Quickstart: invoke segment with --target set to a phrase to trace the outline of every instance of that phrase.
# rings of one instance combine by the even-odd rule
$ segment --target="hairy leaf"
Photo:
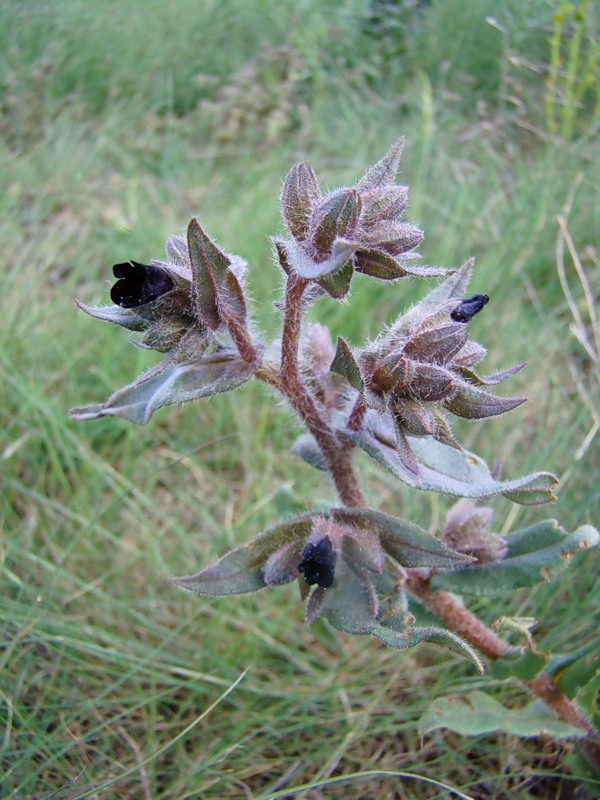
[[[221,321],[218,305],[218,290],[226,275],[230,265],[230,261],[227,257],[208,236],[200,225],[197,219],[193,218],[189,223],[187,235],[188,248],[192,271],[192,291],[196,312],[200,321],[212,330],[216,330],[219,326]]]
[[[318,285],[330,295],[333,299],[343,299],[349,292],[354,271],[354,267],[351,258],[338,271],[318,280]]]
[[[277,549],[296,542],[301,546],[303,542],[310,533],[314,520],[323,514],[305,514],[282,522],[265,531],[248,544],[237,548],[226,554],[215,564],[194,575],[170,579],[174,583],[196,593],[208,595],[224,595],[251,592],[266,587],[265,572],[269,558]]]
[[[403,255],[399,260],[381,249],[371,249],[362,248],[355,253],[355,264],[357,271],[369,276],[383,280],[394,280],[408,276],[421,277],[437,277],[448,274],[448,269],[433,267],[423,267],[409,264]]]
[[[358,192],[365,193],[384,188],[394,183],[399,167],[404,142],[404,138],[400,137],[392,146],[385,156],[367,171],[367,172],[356,185]]]
[[[321,261],[315,261],[301,248],[292,240],[288,239],[284,240],[278,239],[275,243],[283,269],[292,271],[302,278],[309,280],[318,280],[333,275],[343,269],[355,250],[357,245],[342,238],[335,238],[329,257]]]
[[[402,341],[404,337],[410,333],[416,325],[427,316],[436,312],[445,304],[454,299],[461,299],[467,287],[473,272],[474,259],[470,259],[461,267],[455,271],[421,300],[404,313],[385,335],[385,339],[389,342]]]
[[[98,419],[107,416],[119,416],[137,424],[146,424],[155,411],[165,406],[181,403],[232,390],[247,381],[257,369],[257,364],[250,364],[231,351],[218,351],[191,363],[166,363],[143,375],[130,385],[119,390],[112,395],[102,404],[91,405],[70,410],[70,417],[78,421]]]
[[[334,358],[330,368],[331,372],[337,373],[343,377],[359,392],[363,390],[363,382],[359,368],[351,349],[342,336],[338,337],[336,350]]]
[[[474,454],[442,443],[431,437],[406,437],[419,462],[419,475],[415,474],[403,464],[396,451],[396,438],[394,430],[368,411],[365,427],[357,432],[345,430],[340,433],[362,449],[395,476],[409,485],[422,490],[431,490],[462,497],[485,497],[497,494],[503,494],[513,501],[525,505],[535,505],[555,500],[552,488],[558,481],[552,473],[542,472],[509,481],[498,481],[493,478],[490,470],[483,460]]]
[[[588,525],[582,526],[568,536],[553,519],[527,529],[525,536],[514,534],[507,537],[508,545],[507,556],[503,559],[489,563],[472,566],[451,575],[439,574],[434,577],[432,583],[434,587],[455,592],[485,596],[500,595],[518,588],[531,586],[549,579],[549,577],[565,568],[575,553],[599,545],[600,535],[596,529]],[[525,550],[523,542],[524,538],[528,543]],[[537,537],[532,533],[537,530]]]
[[[526,401],[526,397],[500,397],[466,383],[459,383],[456,392],[451,398],[444,400],[445,407],[456,415],[468,419],[480,419],[505,413],[514,409]]]
[[[297,239],[303,239],[308,231],[311,214],[321,196],[317,178],[311,166],[306,162],[299,162],[292,167],[285,180],[281,196],[281,203],[284,220],[291,234]]]
[[[399,649],[407,649],[425,641],[442,644],[472,661],[480,672],[483,672],[483,665],[474,650],[456,635],[442,629],[433,627],[424,628],[413,626],[413,618],[409,614],[393,616],[394,628],[387,624],[385,618],[379,619],[372,614],[371,595],[367,589],[356,576],[346,575],[336,588],[329,590],[320,603],[319,613],[326,617],[336,629],[356,635],[374,635],[387,646]]]
[[[331,512],[334,520],[350,527],[369,530],[378,534],[383,548],[399,563],[406,568],[427,567],[434,567],[442,569],[452,569],[472,562],[472,558],[449,549],[438,539],[414,524],[374,510],[368,509],[335,508]]]
[[[315,226],[311,233],[311,241],[318,253],[322,256],[327,256],[330,252],[336,238],[341,237],[346,238],[353,235],[361,210],[361,202],[360,197],[355,189],[341,189],[325,197],[320,207],[315,211]]]
[[[141,331],[147,328],[148,322],[139,316],[133,309],[121,307],[117,305],[103,306],[96,307],[87,305],[75,300],[77,307],[93,318],[112,323],[120,326],[132,331]]]

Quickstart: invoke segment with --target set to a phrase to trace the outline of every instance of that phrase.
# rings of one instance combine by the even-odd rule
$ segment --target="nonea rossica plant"
[[[221,250],[195,218],[188,224],[187,236],[171,235],[166,244],[166,260],[147,265],[132,261],[113,266],[112,305],[80,308],[93,317],[119,325],[138,334],[136,345],[166,353],[163,361],[100,404],[71,410],[76,421],[115,415],[145,425],[158,408],[233,390],[251,379],[261,381],[286,400],[306,429],[294,445],[294,453],[317,469],[329,473],[339,496],[338,505],[286,518],[193,576],[173,579],[177,585],[204,595],[237,594],[298,580],[309,624],[321,616],[337,629],[355,634],[373,634],[389,647],[404,648],[434,640],[467,657],[483,672],[482,655],[504,665],[504,676],[521,679],[546,705],[546,717],[531,709],[530,724],[560,735],[583,737],[591,754],[595,746],[589,685],[560,687],[556,678],[588,653],[556,656],[537,652],[528,635],[525,647],[511,646],[476,618],[456,595],[502,595],[544,581],[567,565],[571,554],[599,543],[598,531],[588,525],[568,534],[551,519],[503,537],[492,531],[492,510],[481,501],[499,493],[517,503],[535,505],[554,500],[555,475],[545,472],[502,481],[479,456],[464,450],[451,429],[452,415],[475,420],[514,411],[526,398],[495,395],[491,389],[522,368],[522,364],[485,376],[475,369],[487,351],[469,336],[469,322],[489,303],[487,295],[466,293],[474,262],[455,270],[423,267],[414,251],[424,236],[419,228],[399,220],[409,199],[407,187],[395,184],[402,147],[401,140],[353,186],[323,194],[311,165],[300,162],[291,168],[281,192],[281,209],[288,236],[273,239],[273,249],[284,280],[281,336],[266,343],[249,315],[245,286],[247,269],[244,260]],[[336,302],[348,296],[355,273],[402,286],[402,277],[441,278],[432,290],[365,346],[356,349],[340,336],[335,345],[324,325],[303,323],[307,307],[321,296]],[[362,452],[402,482],[414,488],[461,497],[450,510],[442,530],[430,533],[412,523],[367,506],[352,461]],[[460,715],[463,721],[493,699],[474,692]],[[453,724],[440,705],[431,727]],[[424,609],[435,614],[443,625],[419,624]]]

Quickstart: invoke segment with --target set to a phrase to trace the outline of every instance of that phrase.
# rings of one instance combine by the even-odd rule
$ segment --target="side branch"
[[[448,628],[459,635],[490,659],[495,660],[503,658],[511,647],[469,611],[450,593],[443,591],[435,591],[430,588],[428,580],[409,572],[407,583],[408,590],[446,624]],[[551,677],[547,673],[542,673],[532,681],[522,681],[523,685],[556,713],[558,717],[569,723],[586,731],[589,736],[582,744],[590,761],[600,764],[600,746],[595,728],[576,705],[557,689]]]

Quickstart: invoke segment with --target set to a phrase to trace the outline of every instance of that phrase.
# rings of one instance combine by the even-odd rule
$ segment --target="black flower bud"
[[[450,314],[451,319],[456,322],[467,323],[489,302],[489,295],[481,294],[463,300]]]
[[[306,581],[309,585],[317,584],[322,588],[328,588],[333,584],[336,558],[331,541],[328,537],[325,537],[315,544],[310,541],[303,550],[300,561],[298,565],[298,571],[304,573]]]
[[[174,288],[173,280],[163,268],[157,266],[145,265],[132,261],[113,265],[113,274],[118,279],[111,289],[111,298],[114,303],[124,308],[133,308],[147,304],[157,299]]]

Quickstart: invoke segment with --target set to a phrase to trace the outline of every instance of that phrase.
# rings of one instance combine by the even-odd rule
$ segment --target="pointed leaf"
[[[363,388],[363,382],[359,368],[351,349],[346,341],[340,336],[337,341],[337,345],[335,355],[332,363],[330,367],[330,371],[338,374],[345,378],[359,393]]]
[[[438,426],[436,416],[427,406],[417,401],[404,400],[395,406],[393,412],[396,425],[396,433],[398,436],[398,427],[400,425],[405,435],[420,436],[435,435]]]
[[[423,735],[439,728],[446,728],[466,736],[476,736],[501,731],[517,736],[526,737],[545,735],[555,739],[578,738],[586,736],[586,732],[557,718],[553,712],[540,701],[535,701],[522,708],[508,709],[484,692],[474,691],[466,694],[449,696],[437,699],[428,708],[421,719],[418,732]]]
[[[228,271],[217,291],[217,301],[220,315],[227,326],[231,324],[240,325],[244,325],[246,318],[246,305],[244,295],[238,279],[233,272]]]
[[[424,233],[422,229],[409,223],[397,223],[384,220],[368,229],[360,238],[365,244],[366,249],[375,249],[380,250],[396,258],[408,253],[422,243],[424,239]]]
[[[357,272],[382,280],[394,280],[408,276],[419,277],[438,277],[447,275],[453,272],[445,268],[419,266],[410,263],[409,254],[404,254],[397,258],[379,249],[370,249],[360,248],[355,255],[355,265]]]
[[[404,138],[400,137],[392,146],[385,156],[372,167],[367,172],[356,185],[357,191],[361,193],[371,192],[371,191],[384,188],[394,183],[399,167],[404,142]]]
[[[545,581],[566,567],[575,553],[599,545],[600,535],[596,529],[588,525],[581,527],[568,536],[553,520],[547,520],[543,527],[535,526],[541,532],[539,545],[525,552],[520,551],[517,543],[517,556],[511,548],[512,536],[508,538],[508,552],[505,558],[491,563],[474,565],[452,575],[438,574],[433,578],[432,587],[479,596],[493,596],[500,595],[518,588],[529,587]],[[559,532],[561,536],[560,541],[550,544],[545,544],[549,536],[554,537]]]
[[[143,331],[147,326],[147,321],[141,318],[133,309],[121,307],[117,305],[103,306],[96,307],[87,305],[76,300],[75,302],[79,309],[80,309],[93,318],[112,323],[120,326],[132,331]]]
[[[415,399],[425,402],[432,402],[439,401],[447,397],[453,391],[456,381],[454,374],[449,370],[436,364],[424,363],[406,358],[400,358],[394,367],[391,374],[395,379],[393,391],[400,398]]]
[[[499,384],[514,374],[520,371],[527,365],[523,362],[507,369],[497,372],[485,377],[481,377],[471,369],[464,367],[460,368],[460,373],[466,381],[477,386],[481,385],[486,386]]]
[[[117,391],[102,404],[92,405],[70,410],[70,417],[78,421],[96,419],[107,416],[120,416],[137,424],[146,424],[156,410],[165,406],[182,403],[234,389],[245,382],[254,374],[258,365],[246,362],[230,351],[218,351],[193,363],[175,364],[168,362],[162,369],[154,370],[142,376],[132,384]]]
[[[327,292],[333,299],[343,299],[349,292],[354,271],[353,261],[350,258],[338,271],[327,276],[318,281],[319,286]]]
[[[272,237],[272,242],[278,262],[285,274],[290,276],[292,269],[288,259],[286,245],[286,241],[277,237]]]
[[[230,265],[230,261],[227,257],[206,234],[195,217],[189,222],[187,237],[192,273],[192,290],[196,313],[200,321],[206,325],[212,330],[216,330],[221,322],[218,306],[218,289],[224,279]]]
[[[440,307],[452,300],[462,298],[472,275],[474,264],[474,259],[469,259],[462,267],[454,272],[399,318],[386,334],[386,341],[393,342],[397,340],[402,341],[422,319],[439,310]]]
[[[398,563],[407,568],[426,567],[445,569],[452,569],[472,562],[472,558],[451,550],[441,543],[439,539],[427,533],[416,525],[386,514],[369,509],[334,508],[331,513],[334,520],[349,527],[368,530],[375,533],[379,536],[383,547]]]
[[[181,235],[172,235],[167,239],[166,248],[166,252],[168,263],[177,268],[180,273],[182,272],[189,280],[190,274],[190,260],[187,239]]]
[[[266,563],[263,570],[263,577],[264,581],[267,586],[273,586],[282,585],[298,578],[299,572],[298,567],[300,563],[304,542],[303,540],[289,542],[271,554]]]
[[[514,502],[529,505],[541,504],[556,499],[551,488],[559,482],[552,473],[542,472],[509,481],[496,481],[484,461],[474,454],[463,450],[458,450],[431,437],[407,437],[411,447],[417,457],[420,467],[418,476],[406,468],[399,458],[396,449],[396,437],[390,421],[388,425],[372,412],[367,412],[367,418],[362,429],[358,431],[339,430],[339,435],[349,439],[402,481],[415,488],[430,490],[463,497],[485,497],[502,493]]]
[[[465,383],[459,383],[456,392],[451,398],[444,400],[444,406],[454,414],[467,419],[480,419],[505,413],[514,409],[525,402],[529,398],[521,397],[499,397],[488,392]]]
[[[269,557],[280,548],[293,543],[302,543],[310,534],[314,521],[321,514],[306,514],[282,522],[265,531],[248,544],[230,551],[215,564],[194,575],[170,579],[174,583],[191,591],[207,595],[223,595],[252,592],[262,588],[266,585],[264,571],[269,561]]]
[[[468,370],[475,364],[482,360],[487,354],[487,350],[480,344],[472,340],[468,340],[459,353],[457,353],[453,360],[453,367]],[[468,376],[466,379],[469,380]]]
[[[396,430],[396,452],[399,459],[403,466],[417,477],[420,473],[419,464],[415,455],[408,441],[401,419],[395,416]]]

